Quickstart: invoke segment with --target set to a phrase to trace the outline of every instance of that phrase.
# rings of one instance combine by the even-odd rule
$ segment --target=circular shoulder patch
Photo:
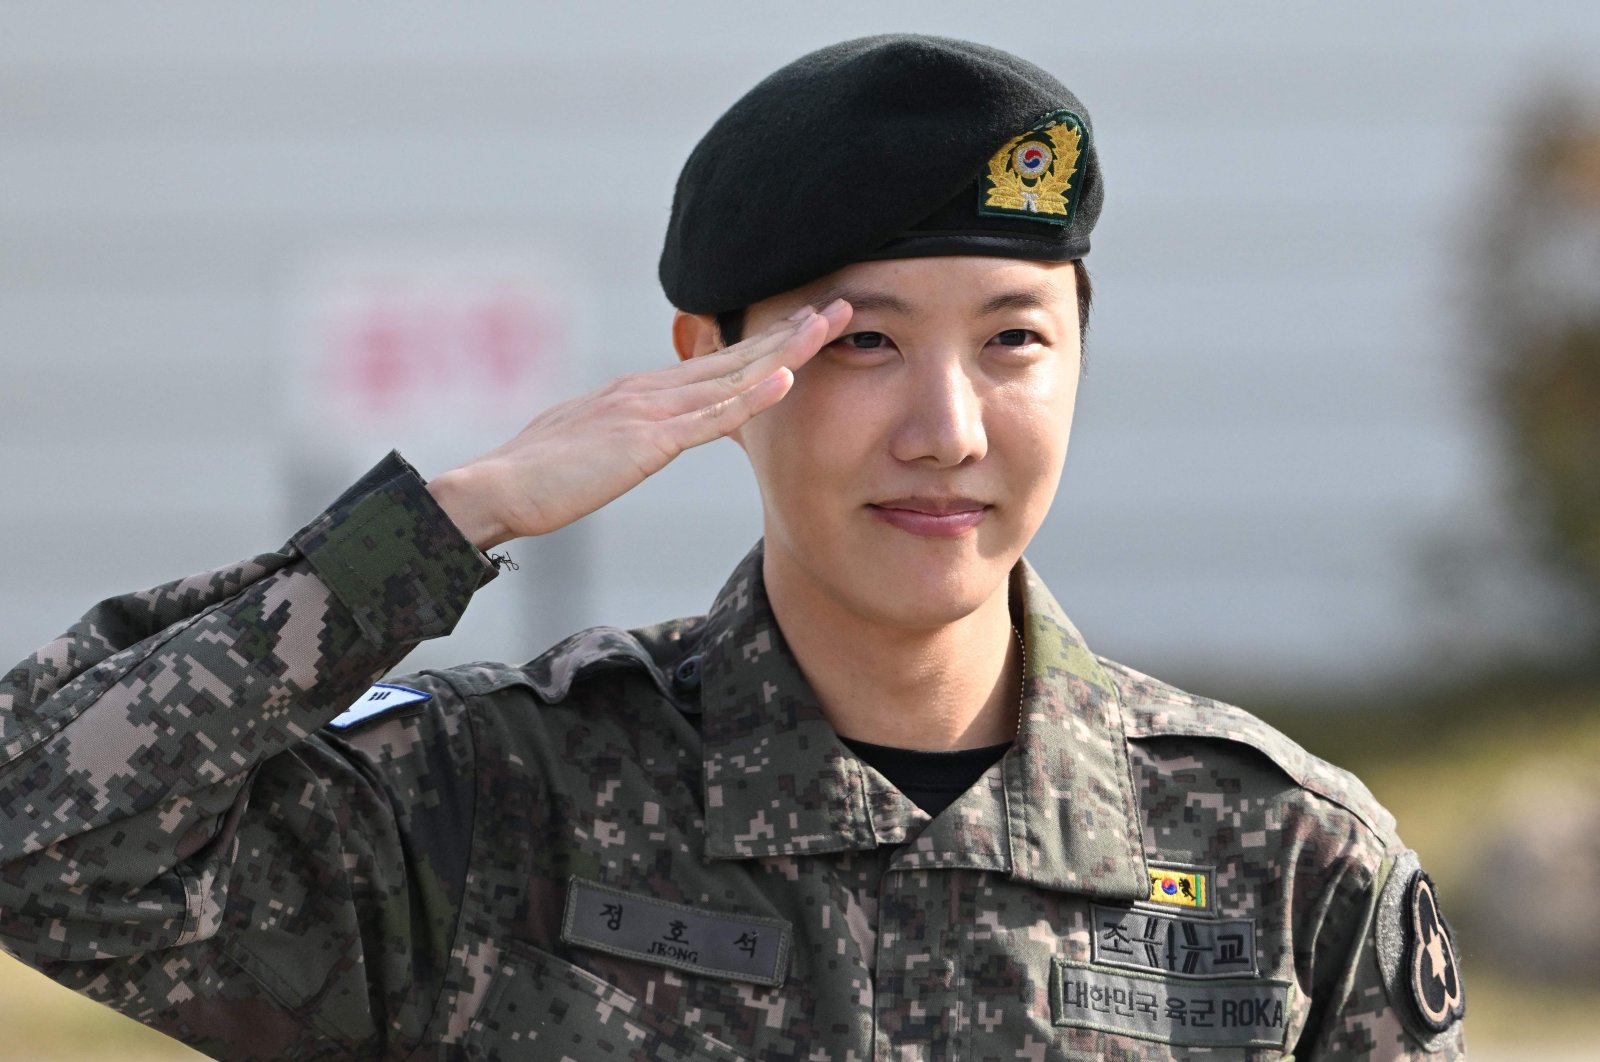
[[[1453,938],[1440,912],[1434,885],[1426,873],[1418,868],[1410,877],[1406,895],[1406,973],[1412,1001],[1423,1024],[1433,1032],[1443,1032],[1464,1016],[1464,991]]]

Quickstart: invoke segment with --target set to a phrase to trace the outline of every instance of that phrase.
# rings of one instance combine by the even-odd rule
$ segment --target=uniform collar
[[[1131,780],[1122,711],[1114,686],[1029,564],[1022,560],[1013,572],[1013,595],[1022,605],[1027,663],[1018,737],[1010,752],[975,786],[933,822],[839,741],[792,657],[767,601],[762,578],[762,548],[759,543],[742,561],[714,602],[701,645],[707,858],[734,859],[866,850],[901,844],[907,866],[956,866],[1004,872],[1035,885],[1115,899],[1143,899],[1148,893],[1138,806]]]

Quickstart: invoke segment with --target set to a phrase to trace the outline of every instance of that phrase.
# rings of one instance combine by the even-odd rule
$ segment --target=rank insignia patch
[[[1032,128],[1003,145],[989,160],[987,172],[979,178],[979,214],[986,216],[1013,216],[1065,226],[1070,225],[1076,209],[1082,168],[1084,127],[1080,117],[1061,109],[1045,116]]]
[[[1411,877],[1407,893],[1408,912],[1406,966],[1412,996],[1423,1023],[1434,1032],[1443,1032],[1464,1015],[1464,992],[1452,936],[1439,910],[1433,883],[1426,873],[1418,869]]]
[[[1150,892],[1146,902],[1164,907],[1174,907],[1203,912],[1212,911],[1211,882],[1212,868],[1173,863],[1148,862],[1147,867],[1150,883]]]
[[[346,730],[398,708],[430,699],[432,694],[400,686],[383,683],[378,683],[369,689],[361,698],[326,725],[337,730]]]

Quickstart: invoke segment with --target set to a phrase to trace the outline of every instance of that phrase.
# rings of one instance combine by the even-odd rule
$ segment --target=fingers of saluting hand
[[[777,402],[789,391],[795,372],[842,331],[850,318],[850,307],[840,299],[820,312],[808,311],[732,347],[691,359],[667,373],[656,374],[660,388],[656,395],[662,415],[690,433],[681,442],[687,448],[724,435]]]
[[[710,380],[741,373],[774,354],[796,345],[804,346],[820,315],[808,305],[804,310],[730,346],[685,360],[669,369],[647,374],[646,379],[659,379],[663,387]]]
[[[598,391],[557,405],[537,416],[514,438],[488,454],[435,480],[429,487],[456,525],[481,549],[517,537],[543,534],[565,526],[620,496],[686,450],[730,433],[783,398],[794,381],[793,373],[843,330],[852,313],[848,304],[838,300],[820,312],[802,313],[731,347],[660,371],[623,377]]]

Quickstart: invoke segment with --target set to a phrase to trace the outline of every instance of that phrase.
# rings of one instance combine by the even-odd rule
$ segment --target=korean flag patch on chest
[[[399,708],[430,699],[432,695],[426,692],[392,684],[380,683],[374,685],[357,701],[326,725],[331,728],[342,731],[347,730]]]

